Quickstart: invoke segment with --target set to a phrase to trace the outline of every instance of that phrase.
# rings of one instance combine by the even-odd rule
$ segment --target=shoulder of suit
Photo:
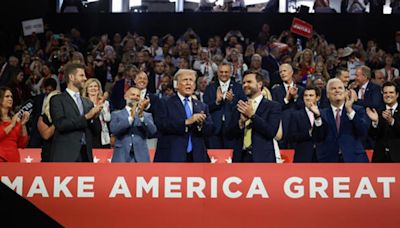
[[[277,88],[281,87],[281,84],[276,84],[272,86],[271,90],[275,90],[273,89]]]
[[[113,111],[111,114],[113,114],[117,115],[122,113],[125,109],[125,107],[122,109]]]

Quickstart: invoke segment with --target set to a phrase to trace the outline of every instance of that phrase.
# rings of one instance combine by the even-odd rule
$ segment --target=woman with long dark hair
[[[0,152],[0,162],[19,162],[20,158],[18,148],[23,148],[27,145],[28,141],[28,137],[26,128],[26,124],[29,119],[29,113],[27,112],[12,114],[13,101],[13,97],[12,93],[10,89],[6,87],[0,87]]]

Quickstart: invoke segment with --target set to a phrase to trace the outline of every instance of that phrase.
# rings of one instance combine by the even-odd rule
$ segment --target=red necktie
[[[365,88],[361,88],[361,99],[364,100],[365,96]]]
[[[336,111],[336,119],[335,117],[336,122],[337,132],[339,132],[340,127],[340,123],[341,119],[340,121],[340,116],[341,112],[340,114],[341,109],[337,108]]]

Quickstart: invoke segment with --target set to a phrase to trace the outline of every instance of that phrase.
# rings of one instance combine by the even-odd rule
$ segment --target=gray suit
[[[80,114],[78,107],[72,97],[65,91],[64,93],[52,97],[50,101],[51,108],[50,109],[52,119],[55,126],[55,130],[53,138],[50,157],[50,161],[55,162],[74,162],[80,159],[81,139],[85,133],[86,145],[86,155],[89,161],[93,161],[92,150],[92,138],[93,132],[100,132],[101,130],[95,122],[100,120],[97,118],[93,120],[86,120],[84,116]],[[81,98],[83,103],[84,113],[88,113],[93,107],[93,103],[89,100],[85,98]]]
[[[111,132],[116,138],[115,146],[113,155],[112,162],[150,162],[150,159],[147,146],[146,139],[150,136],[155,135],[157,131],[156,127],[153,121],[152,114],[144,112],[144,120],[142,123],[137,115],[136,115],[132,124],[129,124],[129,114],[125,107],[124,109],[118,111],[112,112],[111,117],[110,128]]]

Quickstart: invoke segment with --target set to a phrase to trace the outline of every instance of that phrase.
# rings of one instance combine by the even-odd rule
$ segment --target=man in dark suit
[[[43,140],[37,128],[37,123],[39,118],[43,112],[43,104],[44,100],[50,92],[54,91],[57,87],[57,83],[55,79],[51,78],[46,78],[43,83],[44,89],[44,93],[38,95],[33,98],[33,110],[31,116],[32,116],[31,121],[32,119],[31,128],[29,142],[27,147],[30,148],[38,148],[42,147]]]
[[[161,92],[161,85],[162,79],[164,75],[165,67],[164,62],[161,60],[155,60],[154,63],[154,67],[150,72],[148,79],[149,83],[148,84],[147,89],[150,93],[157,94]]]
[[[281,104],[283,113],[282,114],[282,119],[283,137],[279,144],[280,148],[287,148],[288,144],[287,139],[289,130],[290,118],[293,112],[300,109],[304,108],[304,104],[303,99],[304,88],[295,84],[293,76],[293,69],[291,65],[287,64],[282,64],[279,69],[280,76],[283,82],[280,84],[276,84],[272,89],[271,94],[273,100]]]
[[[394,40],[394,42],[390,44],[387,48],[387,52],[388,52],[394,55],[395,54],[400,54],[400,31],[396,31],[394,35],[395,35]]]
[[[262,68],[268,71],[270,76],[270,83],[269,85],[271,89],[275,84],[279,84],[283,82],[282,81],[279,75],[279,70],[280,64],[279,60],[280,56],[280,51],[278,46],[276,45],[271,45],[270,50],[270,52],[268,56],[263,58],[262,63]]]
[[[276,162],[275,150],[273,140],[277,133],[280,122],[281,108],[279,103],[265,99],[262,94],[263,82],[263,76],[258,72],[248,71],[244,73],[243,84],[243,90],[247,98],[247,102],[243,100],[238,100],[237,108],[234,112],[228,127],[228,133],[237,140],[234,150],[233,162]]]
[[[125,102],[124,95],[129,88],[134,84],[134,81],[137,70],[137,68],[132,65],[128,65],[125,67],[124,74],[124,78],[116,82],[112,90],[110,99],[111,101],[113,111],[114,110],[119,110],[124,108],[126,104]]]
[[[315,121],[312,133],[313,139],[319,143],[317,150],[317,158],[318,162],[368,162],[368,158],[362,144],[362,138],[366,136],[368,132],[368,128],[370,123],[363,107],[357,105],[353,105],[354,101],[354,97],[347,91],[345,89],[343,82],[336,78],[329,80],[327,86],[327,95],[331,105],[327,108],[323,109],[320,111],[317,106],[313,106],[309,109],[315,114]]]
[[[356,69],[356,74],[355,81],[358,86],[355,90],[357,94],[358,100],[354,103],[356,104],[364,107],[364,108],[368,107],[377,109],[381,109],[384,105],[383,98],[382,100],[381,90],[379,86],[375,84],[370,81],[371,77],[371,71],[369,67],[365,66],[361,66]]]
[[[19,68],[19,62],[18,58],[14,56],[10,56],[8,62],[5,63],[1,66],[0,71],[0,86],[4,86],[8,84],[10,81],[12,76]]]
[[[197,100],[192,98],[195,88],[196,75],[195,71],[186,69],[180,69],[175,76],[177,83],[177,95],[161,102],[162,107],[159,112],[157,126],[160,133],[155,157],[155,161],[168,162],[209,162],[204,138],[210,136],[212,132],[212,120],[207,105]]]
[[[140,91],[140,99],[147,102],[148,106],[144,108],[146,112],[152,113],[153,117],[155,118],[156,113],[155,109],[157,108],[159,100],[159,97],[148,90],[148,84],[149,82],[147,74],[145,71],[140,70],[136,75],[134,81],[135,87],[139,89]]]
[[[312,138],[312,130],[314,123],[315,119],[314,114],[311,110],[312,106],[316,106],[318,101],[321,97],[319,88],[314,86],[310,86],[305,89],[304,94],[304,98],[305,108],[296,111],[292,113],[290,125],[290,132],[289,141],[293,142],[293,146],[295,149],[294,162],[317,162],[316,154],[316,150],[317,144]]]
[[[369,131],[369,135],[376,139],[373,156],[372,158],[372,162],[400,162],[400,155],[399,151],[400,145],[400,113],[398,104],[397,100],[399,96],[399,90],[397,86],[392,82],[385,82],[382,87],[383,97],[386,108],[378,111],[374,109],[367,108],[367,114],[372,121]]]
[[[55,130],[53,138],[50,156],[50,161],[57,162],[93,162],[92,149],[92,131],[101,131],[93,121],[98,121],[98,115],[102,109],[102,105],[97,105],[95,108],[93,104],[88,98],[80,97],[80,91],[83,87],[86,80],[85,71],[85,67],[80,64],[70,63],[64,66],[64,73],[67,86],[66,91],[59,95],[54,96],[50,102],[51,117],[55,126]]]
[[[204,102],[208,105],[213,122],[213,135],[209,137],[208,142],[208,147],[214,149],[225,149],[232,148],[232,140],[226,137],[227,136],[223,133],[227,131],[225,129],[231,118],[234,110],[239,99],[240,100],[247,100],[243,92],[242,86],[234,80],[231,80],[231,70],[232,68],[230,63],[222,63],[218,68],[218,81],[209,85],[206,90],[204,94]]]

